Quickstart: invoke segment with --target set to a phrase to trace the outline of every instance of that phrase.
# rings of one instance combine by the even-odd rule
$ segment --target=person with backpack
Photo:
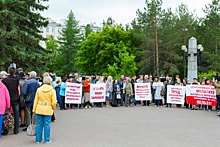
[[[29,78],[27,80],[24,84],[21,89],[22,93],[22,95],[30,95],[31,97],[31,101],[29,102],[25,101],[25,114],[26,128],[23,129],[23,131],[27,131],[27,127],[31,124],[32,116],[32,111],[35,95],[37,90],[40,86],[40,84],[36,79],[37,73],[34,71],[32,71],[28,74],[30,74]]]

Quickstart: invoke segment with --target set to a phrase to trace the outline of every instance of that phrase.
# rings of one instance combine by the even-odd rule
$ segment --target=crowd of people
[[[23,127],[23,131],[27,131],[27,127],[31,124],[31,121],[35,118],[33,114],[36,114],[36,143],[42,142],[42,131],[44,128],[44,143],[51,143],[50,134],[50,122],[56,121],[54,113],[56,106],[59,106],[60,110],[77,109],[90,109],[94,107],[100,108],[105,107],[109,108],[114,107],[118,107],[147,106],[153,105],[156,107],[178,107],[176,108],[184,107],[193,110],[201,109],[209,111],[213,109],[211,106],[201,105],[195,105],[187,104],[185,99],[185,104],[183,105],[178,104],[175,106],[167,102],[167,98],[166,93],[168,85],[184,86],[189,85],[211,85],[215,86],[216,90],[217,104],[216,109],[220,114],[220,79],[218,78],[211,81],[207,78],[205,78],[199,83],[195,77],[192,82],[186,79],[181,80],[178,75],[177,75],[173,81],[172,77],[168,76],[162,81],[161,78],[145,75],[140,75],[138,78],[135,76],[128,77],[121,75],[120,79],[114,79],[110,76],[106,77],[97,75],[93,77],[91,76],[80,77],[77,73],[59,78],[54,74],[46,73],[42,74],[43,80],[40,82],[35,71],[24,73],[22,68],[17,69],[13,66],[8,68],[8,72],[2,71],[0,74],[0,90],[1,94],[0,105],[0,127],[1,135],[8,135],[10,129],[5,129],[3,125],[5,111],[13,112],[14,122],[13,132],[15,135],[19,133],[19,127]],[[65,102],[65,98],[67,82],[82,84],[82,104],[70,104]],[[103,84],[106,84],[106,102],[90,103],[90,84]],[[134,87],[135,83],[150,83],[152,100],[146,101],[139,101],[135,100],[135,89]],[[163,85],[159,86],[153,86],[154,82],[163,82]],[[31,100],[29,101],[25,100],[28,96]]]
[[[39,82],[36,78],[37,74],[34,70],[25,74],[22,68],[17,69],[13,66],[8,67],[8,73],[3,70],[0,74],[0,91],[1,95],[0,104],[0,132],[1,130],[0,139],[2,135],[7,136],[11,128],[8,128],[6,121],[10,121],[6,115],[9,111],[13,115],[13,119],[14,124],[13,128],[13,132],[15,135],[19,134],[19,127],[23,128],[23,131],[27,131],[28,126],[30,126],[31,122],[36,122],[36,143],[42,142],[42,132],[44,132],[44,143],[51,143],[50,136],[50,123],[55,120],[53,113],[56,107],[57,103],[57,99],[56,92],[52,84],[53,80],[48,72],[43,75],[43,81]]]

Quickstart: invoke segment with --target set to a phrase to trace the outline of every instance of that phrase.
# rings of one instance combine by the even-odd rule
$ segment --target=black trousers
[[[60,109],[65,109],[65,96],[60,96],[61,100]]]
[[[125,98],[126,94],[125,93],[121,93],[121,101],[120,105],[122,106],[125,101]]]
[[[14,132],[15,134],[19,133],[19,101],[13,101],[15,102],[11,102],[11,106],[13,110],[14,120]],[[6,134],[8,134],[9,130],[5,130],[4,128],[3,132]]]
[[[148,107],[150,104],[150,100],[146,100],[148,101],[143,101],[144,106],[146,106],[146,103]]]
[[[51,118],[51,120],[52,122],[56,120],[55,117],[54,112]]]

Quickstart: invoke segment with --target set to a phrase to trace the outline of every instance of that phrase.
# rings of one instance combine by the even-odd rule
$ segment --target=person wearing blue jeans
[[[0,139],[2,137],[1,132],[2,132],[3,120],[3,114],[0,114]]]
[[[51,118],[54,112],[54,110],[56,107],[57,102],[56,97],[56,92],[51,85],[52,81],[52,79],[50,76],[47,76],[43,77],[43,85],[39,88],[38,89],[36,93],[33,108],[33,113],[37,114],[36,115],[37,120],[36,123],[36,143],[40,143],[42,140],[42,134],[44,128],[44,141],[45,143],[49,143],[51,142],[50,137]]]
[[[49,143],[50,141],[50,128],[51,120],[51,116],[45,115],[41,115],[37,114],[36,117],[37,117],[36,134],[36,143],[40,143],[42,140],[42,133],[44,127],[44,141],[45,143]]]
[[[3,123],[3,119],[5,111],[6,110],[10,108],[10,96],[6,86],[1,82],[0,83],[0,94],[1,92],[0,101],[0,139],[2,136],[2,131]]]
[[[220,95],[216,95],[217,99],[217,110],[220,115]]]

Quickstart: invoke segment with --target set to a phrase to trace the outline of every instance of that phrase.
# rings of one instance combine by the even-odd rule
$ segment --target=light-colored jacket
[[[108,92],[112,92],[113,90],[113,85],[112,81],[106,81],[106,91]]]
[[[126,94],[133,95],[133,91],[132,84],[129,82],[127,82],[125,88],[125,90]]]
[[[214,86],[216,89],[216,95],[220,95],[220,82],[218,82],[214,84]]]
[[[1,82],[0,83],[0,94],[1,92],[0,97],[0,114],[4,114],[6,109],[10,108],[10,96],[8,91],[5,85]]]
[[[61,82],[60,89],[60,96],[65,96],[66,92],[66,82]]]
[[[34,112],[37,114],[44,115],[52,115],[54,111],[54,110],[56,107],[57,102],[56,97],[56,93],[52,86],[45,84],[39,88],[38,89],[36,93],[34,102],[33,111]]]

